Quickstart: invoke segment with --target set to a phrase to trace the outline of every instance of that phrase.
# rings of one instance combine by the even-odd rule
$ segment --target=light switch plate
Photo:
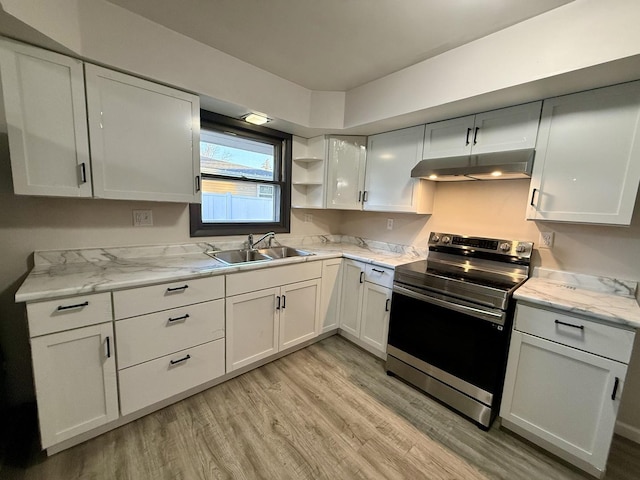
[[[153,217],[152,210],[133,210],[133,225],[137,227],[142,226],[153,226]]]

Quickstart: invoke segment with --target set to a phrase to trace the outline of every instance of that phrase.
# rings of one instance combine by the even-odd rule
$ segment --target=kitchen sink
[[[258,250],[258,252],[269,257],[273,259],[277,259],[293,257],[314,255],[312,253],[286,246],[281,246]]]
[[[211,257],[229,265],[243,263],[261,262],[286,258],[313,255],[312,253],[286,246],[280,246],[278,247],[268,248],[259,250],[243,249],[219,251],[209,251],[205,253]]]

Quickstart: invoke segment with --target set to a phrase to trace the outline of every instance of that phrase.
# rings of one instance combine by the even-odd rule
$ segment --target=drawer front
[[[195,279],[113,292],[114,311],[115,319],[120,319],[179,307],[192,304],[218,299],[224,297],[224,275],[212,277]]]
[[[117,355],[119,368],[126,368],[150,360],[224,337],[225,333],[224,299],[211,301],[151,314],[116,321]]]
[[[389,268],[373,265],[367,264],[365,271],[365,280],[372,283],[389,288],[392,288],[393,284],[394,270]]]
[[[188,349],[122,370],[118,371],[122,415],[126,415],[219,377],[225,374],[225,343],[224,338]]]
[[[65,298],[27,304],[27,310],[30,338],[42,335],[101,323],[112,320],[111,293],[99,293]]]
[[[322,261],[308,261],[307,262],[270,268],[264,268],[256,270],[227,275],[226,286],[227,296],[231,296],[250,292],[313,279],[322,277]]]
[[[625,329],[599,323],[575,316],[533,307],[518,303],[516,311],[515,324],[516,330],[588,352],[628,364],[633,346],[635,331]]]

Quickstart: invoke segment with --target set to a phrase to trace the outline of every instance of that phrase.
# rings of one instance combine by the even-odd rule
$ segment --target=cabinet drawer
[[[270,268],[264,268],[259,270],[249,271],[228,275],[226,282],[227,296],[231,296],[250,292],[313,279],[322,277],[322,261],[312,261],[297,264]]]
[[[27,310],[30,338],[46,334],[112,321],[111,293],[102,293],[81,296],[77,296],[27,304]]]
[[[207,302],[117,321],[116,325],[117,345],[117,355],[119,368],[125,368],[178,351],[224,337],[225,332],[224,299]]]
[[[225,373],[225,343],[224,338],[188,349],[122,370],[118,371],[122,415],[128,414],[219,377]]]
[[[164,284],[119,291],[113,293],[115,319],[120,319],[174,308],[216,299],[224,297],[224,275],[213,277],[194,279]]]
[[[389,288],[392,288],[393,284],[394,270],[392,269],[375,265],[371,265],[367,264],[365,271],[365,280],[372,283]]]
[[[588,320],[583,318],[521,304],[517,304],[515,326],[516,330],[543,338],[565,345],[628,364],[632,349],[635,335],[634,331],[607,325]]]

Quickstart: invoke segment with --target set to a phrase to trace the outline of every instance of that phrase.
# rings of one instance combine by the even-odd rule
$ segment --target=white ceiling
[[[251,0],[108,0],[166,27],[309,89],[331,91],[345,91],[379,78],[572,1],[566,0]]]

